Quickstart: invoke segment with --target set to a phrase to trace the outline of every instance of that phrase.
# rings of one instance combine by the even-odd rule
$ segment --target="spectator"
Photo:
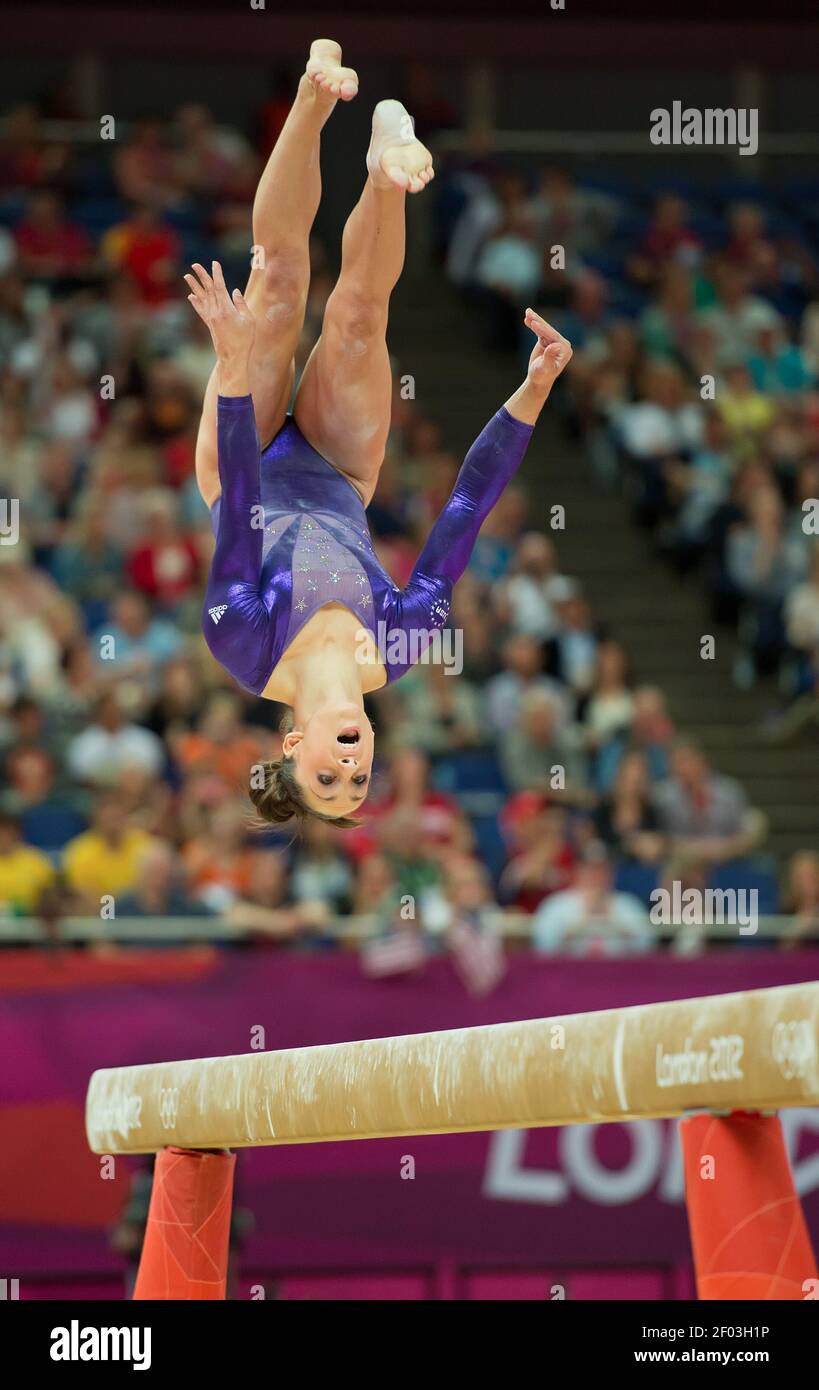
[[[342,914],[350,912],[352,885],[352,869],[341,848],[339,832],[329,825],[314,818],[314,824],[306,826],[294,853],[291,880],[293,897],[296,903],[324,902],[334,914]]]
[[[142,303],[150,308],[162,306],[175,295],[179,266],[180,251],[178,238],[173,229],[162,222],[154,201],[134,202],[127,220],[110,229],[103,240],[102,249],[105,259],[115,271],[129,276],[136,286]]]
[[[136,888],[141,857],[150,839],[143,830],[129,825],[122,797],[109,791],[99,797],[94,807],[92,827],[68,843],[63,854],[63,866],[67,883],[89,914],[99,915],[111,898],[116,911],[118,899]]]
[[[587,850],[583,864],[579,868],[575,888],[554,894],[542,904],[533,918],[532,941],[534,950],[546,953],[593,956],[613,956],[645,952],[651,948],[653,938],[646,912],[639,900],[628,894],[614,891],[611,865],[601,847],[592,845]]]
[[[747,365],[755,389],[762,394],[775,397],[790,397],[809,388],[817,370],[810,368],[800,348],[788,341],[779,324],[770,323],[760,328],[756,336],[756,340],[747,358]]]
[[[570,590],[559,606],[559,630],[554,646],[556,673],[561,681],[579,697],[587,694],[592,685],[596,668],[599,636],[589,603],[583,595],[575,590]]]
[[[514,635],[505,642],[502,652],[502,670],[486,684],[486,706],[489,722],[494,733],[499,737],[518,720],[522,702],[531,691],[537,691],[552,698],[560,710],[560,722],[562,727],[568,726],[570,715],[569,703],[564,690],[558,681],[543,674],[543,651],[533,638],[522,635]]]
[[[155,773],[161,770],[164,760],[162,744],[155,734],[141,726],[126,720],[117,694],[112,692],[101,697],[97,705],[95,720],[72,740],[67,751],[67,762],[72,775],[80,782],[100,787],[108,785],[129,768],[136,767]]]
[[[153,117],[147,117],[137,124],[124,146],[119,146],[114,157],[114,174],[119,193],[124,199],[137,203],[147,202],[156,207],[168,207],[178,203],[180,198],[175,157],[166,140],[161,121]]]
[[[51,565],[53,575],[60,587],[74,598],[81,607],[86,624],[92,628],[101,623],[121,581],[122,554],[109,538],[104,509],[100,504],[89,507],[70,523],[60,543],[54,550]]]
[[[249,818],[246,810],[231,800],[214,806],[206,815],[204,829],[183,847],[183,858],[191,890],[199,901],[214,912],[226,911],[236,902],[248,897],[251,889],[255,859],[262,852],[251,842]]]
[[[128,563],[129,577],[134,588],[156,602],[161,609],[172,613],[182,600],[192,596],[199,572],[199,557],[193,540],[179,530],[176,512],[176,502],[172,492],[155,492],[145,507],[145,536],[130,555]]]
[[[775,487],[764,487],[754,492],[748,502],[745,521],[733,529],[728,538],[726,553],[726,568],[731,581],[744,601],[752,626],[748,631],[749,661],[747,667],[737,668],[737,680],[744,685],[750,684],[755,675],[777,669],[784,643],[783,606],[788,592],[804,573],[804,554],[801,546],[785,534],[782,501]]]
[[[88,275],[92,267],[92,249],[85,231],[67,217],[59,194],[44,188],[33,191],[29,198],[25,218],[14,228],[19,268],[24,277],[38,281],[57,290],[75,283],[78,278]]]
[[[479,745],[484,738],[479,694],[461,674],[453,678],[443,663],[417,665],[401,684],[399,697],[403,718],[401,742],[418,748],[431,756]]]
[[[55,877],[54,868],[47,856],[37,849],[23,843],[18,820],[7,812],[0,812],[0,912],[6,915],[29,916],[35,914],[41,897]]]
[[[162,665],[179,651],[182,639],[178,629],[165,619],[153,617],[145,597],[136,590],[127,590],[119,594],[112,605],[111,621],[101,626],[93,637],[102,674],[110,674],[111,679],[121,680],[126,677],[146,682],[150,689],[156,686]]]
[[[553,638],[557,632],[558,620],[555,605],[566,598],[571,591],[571,583],[559,571],[556,547],[547,537],[537,532],[529,532],[522,537],[514,557],[512,572],[500,591],[501,606],[508,615],[508,620],[514,631],[539,642],[544,642]]]
[[[750,808],[745,793],[736,781],[713,772],[702,752],[692,743],[678,742],[672,751],[670,777],[656,789],[655,798],[661,829],[670,837],[672,853],[683,853],[700,858],[713,866],[748,855],[762,839],[763,828],[759,814]]]
[[[320,898],[292,903],[289,899],[288,865],[284,853],[272,851],[254,856],[247,895],[233,902],[226,913],[226,920],[232,928],[251,933],[261,939],[287,942],[297,939],[302,947],[309,939],[314,944],[331,944],[334,938],[330,932],[330,916],[326,899]]]
[[[508,785],[515,791],[537,791],[574,804],[584,804],[589,797],[585,787],[585,764],[574,733],[561,730],[561,708],[549,693],[534,689],[523,698],[517,722],[505,733],[500,746],[501,762]]]
[[[595,676],[591,692],[583,711],[583,731],[587,747],[593,751],[630,727],[634,710],[633,698],[629,688],[628,660],[621,644],[611,641],[604,641],[598,646]]]
[[[657,863],[665,850],[665,841],[660,829],[660,818],[654,805],[646,758],[639,751],[626,751],[620,760],[611,792],[602,802],[595,814],[595,827],[600,840],[618,860],[632,859],[648,864]]]
[[[181,918],[207,915],[207,910],[201,903],[190,897],[180,879],[178,865],[172,848],[168,843],[155,839],[144,841],[137,855],[134,889],[123,894],[117,901],[117,913],[119,917]]]
[[[523,792],[512,796],[503,810],[502,823],[508,847],[508,861],[500,877],[499,894],[502,902],[521,911],[532,913],[551,895],[568,889],[573,880],[577,857],[575,848],[569,837],[566,809],[547,800],[543,793]]]
[[[762,330],[769,327],[778,328],[780,321],[777,311],[766,301],[751,294],[747,274],[741,267],[723,261],[717,265],[715,277],[717,300],[715,305],[700,311],[700,322],[713,334],[719,360],[737,360],[752,351]]]
[[[702,247],[700,239],[689,225],[687,208],[683,199],[674,193],[663,193],[656,200],[649,226],[642,240],[638,252],[629,263],[630,274],[638,283],[652,285],[671,266],[692,267],[700,259]]]
[[[66,843],[84,830],[87,822],[77,798],[57,789],[54,759],[45,748],[35,745],[17,744],[12,750],[6,763],[6,773],[9,784],[9,804],[14,807],[26,843],[51,855],[61,851]]]
[[[514,349],[519,337],[519,321],[522,310],[536,297],[543,278],[542,261],[536,245],[532,220],[523,207],[510,210],[495,234],[488,239],[478,258],[475,270],[475,282],[482,290],[490,312],[492,344],[497,347]]]
[[[814,851],[805,850],[792,855],[787,864],[780,909],[791,918],[782,937],[782,944],[787,949],[806,942],[815,942],[819,936],[819,855]]]

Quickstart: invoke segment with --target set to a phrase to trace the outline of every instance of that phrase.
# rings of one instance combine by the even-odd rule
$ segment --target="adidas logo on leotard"
[[[217,606],[213,607],[208,610],[210,616],[215,624],[218,624],[221,618],[227,610],[228,606],[227,604]]]

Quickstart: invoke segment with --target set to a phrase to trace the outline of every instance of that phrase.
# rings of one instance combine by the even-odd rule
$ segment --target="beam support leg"
[[[226,1151],[209,1151],[166,1148],[157,1153],[148,1219],[133,1298],[139,1300],[223,1300],[226,1295],[228,1252],[235,1155]]]
[[[724,1116],[697,1114],[680,1121],[688,1214],[699,1300],[801,1300],[818,1294],[817,1267],[793,1179],[779,1117],[738,1112]]]

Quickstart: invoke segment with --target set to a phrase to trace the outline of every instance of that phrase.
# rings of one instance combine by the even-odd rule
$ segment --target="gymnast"
[[[205,638],[216,660],[249,692],[290,706],[280,758],[264,763],[249,792],[261,818],[275,823],[313,815],[345,827],[368,792],[375,742],[362,697],[403,675],[411,663],[398,642],[377,643],[377,632],[414,638],[409,645],[417,660],[419,640],[445,624],[453,588],[469,560],[480,526],[520,464],[541,408],[572,353],[569,343],[529,309],[524,320],[536,336],[525,381],[491,420],[468,452],[453,492],[402,592],[374,557],[365,510],[375,491],[390,425],[392,384],[386,337],[389,298],[404,263],[404,195],[421,191],[433,176],[431,154],[415,137],[411,119],[399,101],[383,100],[375,107],[364,190],[344,229],[340,276],[327,302],[321,335],[302,373],[291,414],[287,413],[294,380],[294,355],[302,328],[309,281],[308,237],[320,198],[319,143],[321,129],[336,104],[357,95],[357,74],[341,64],[341,48],[331,40],[316,40],[292,107],[262,176],[253,207],[254,264],[245,291],[228,293],[219,263],[185,276],[191,304],[209,329],[218,360],[206,392],[197,446],[197,481],[213,518],[216,541],[203,612]]]

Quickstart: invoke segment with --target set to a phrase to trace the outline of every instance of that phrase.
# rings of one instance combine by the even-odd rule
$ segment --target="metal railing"
[[[0,916],[0,946],[25,945],[136,944],[143,945],[229,943],[264,939],[266,934],[263,924],[234,923],[223,916],[188,917],[124,917],[105,920],[95,917],[65,917],[56,927],[35,917]],[[760,916],[757,932],[749,933],[730,923],[664,925],[653,928],[659,944],[673,939],[677,931],[701,934],[703,940],[743,942],[761,939],[819,944],[819,924],[806,933],[795,936],[796,920],[791,915]],[[317,930],[322,937],[334,936],[341,947],[354,948],[383,934],[385,918],[373,914],[333,917]],[[489,916],[489,925],[507,942],[525,945],[530,942],[533,918],[528,914],[512,911],[499,911]],[[272,929],[269,938],[284,944],[300,942],[298,931],[288,938]],[[588,936],[599,937],[600,927],[589,927]],[[431,940],[445,933],[428,933]],[[571,939],[577,940],[583,933],[575,933]]]

